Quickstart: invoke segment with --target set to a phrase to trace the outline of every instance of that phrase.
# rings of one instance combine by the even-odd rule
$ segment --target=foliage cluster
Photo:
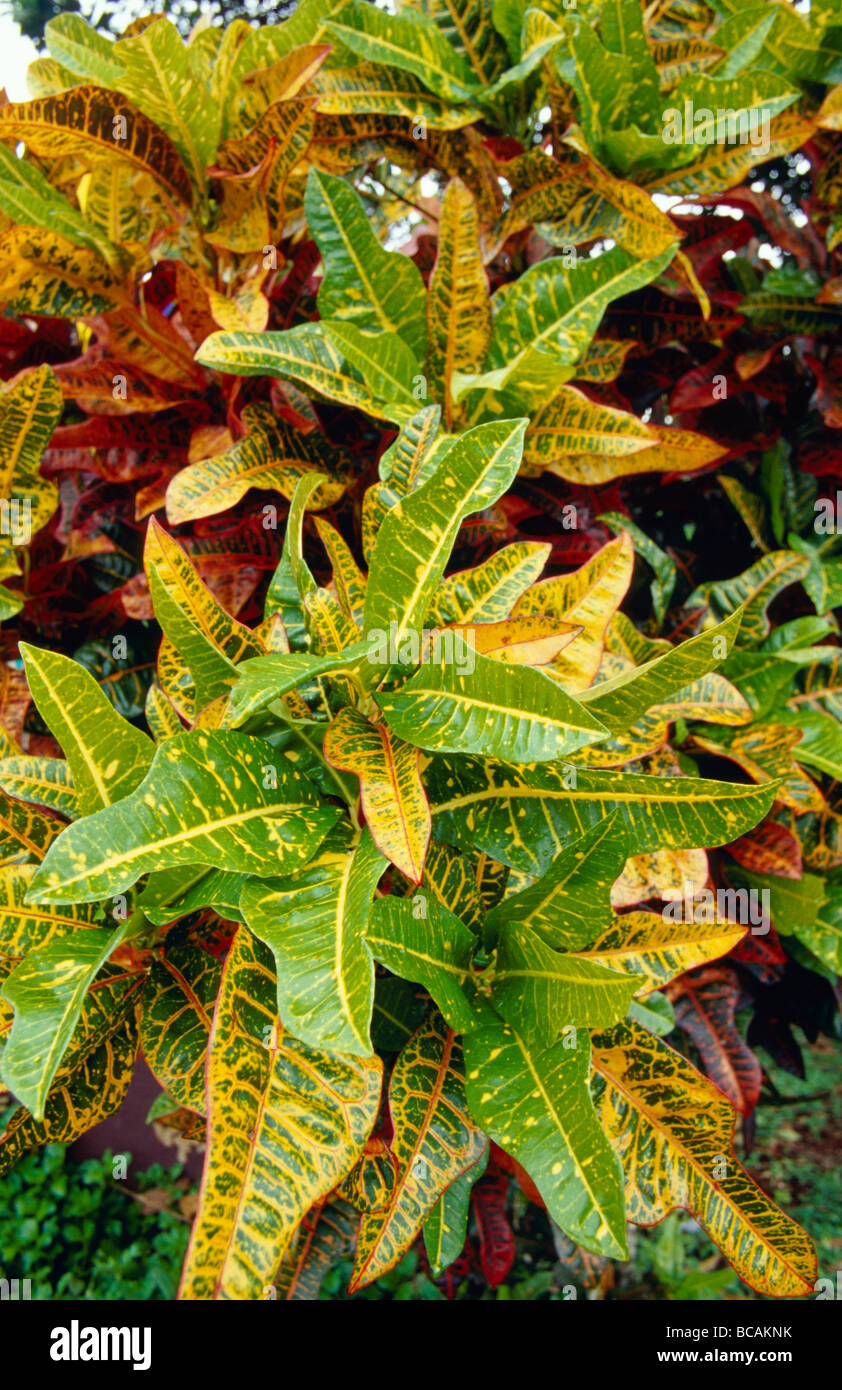
[[[179,1271],[190,1228],[176,1206],[185,1185],[177,1166],[166,1171],[157,1164],[132,1179],[132,1199],[127,1195],[124,1184],[112,1181],[111,1154],[73,1164],[62,1145],[52,1144],[23,1157],[11,1172],[0,1178],[0,1246],[8,1276],[30,1283],[26,1291],[19,1282],[18,1295],[38,1300],[154,1300],[175,1298]],[[142,1200],[152,1192],[157,1200],[157,1209]]]
[[[167,1123],[207,1142],[205,1177],[181,1286],[185,1298],[313,1297],[334,1259],[354,1248],[352,1291],[391,1271],[422,1232],[434,1274],[460,1259],[469,1216],[513,1177],[578,1249],[605,1259],[626,1256],[627,1227],[690,1211],[752,1288],[781,1298],[809,1295],[817,1273],[810,1238],[752,1182],[732,1151],[736,1113],[749,1120],[764,1081],[757,1046],[800,1068],[793,1024],[832,1031],[842,959],[839,470],[842,2],[814,0],[808,20],[786,3],[608,0],[530,7],[521,0],[420,0],[392,14],[362,0],[304,0],[283,25],[197,29],[185,43],[167,18],[148,16],[114,43],[71,13],[51,22],[26,102],[0,105],[0,225],[3,677],[0,776],[0,1075],[17,1102],[0,1139],[0,1167],[39,1143],[70,1140],[121,1105],[139,1047],[162,1085]],[[746,1002],[754,1010],[747,1041],[734,1022]],[[692,139],[665,134],[692,110]]]

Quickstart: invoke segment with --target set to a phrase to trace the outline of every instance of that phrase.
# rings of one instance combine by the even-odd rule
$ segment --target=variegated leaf
[[[210,1039],[207,1068],[208,1146],[200,1202],[183,1271],[180,1297],[189,1300],[227,1299],[259,1301],[266,1293],[304,1215],[342,1180],[360,1156],[373,1125],[379,1103],[382,1067],[378,1058],[364,1059],[326,1054],[297,1041],[275,1015],[275,981],[269,952],[241,925],[226,961]]]
[[[488,1141],[470,1119],[467,1108],[461,1045],[439,1017],[434,1015],[415,1032],[397,1059],[389,1084],[389,1107],[394,1133],[390,1146],[397,1162],[397,1177],[386,1209],[363,1215],[349,1292],[362,1288],[392,1268],[412,1243],[445,1189],[479,1160]]]

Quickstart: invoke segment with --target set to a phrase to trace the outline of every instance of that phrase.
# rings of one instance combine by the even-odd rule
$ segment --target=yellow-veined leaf
[[[389,1087],[389,1108],[394,1132],[390,1147],[397,1162],[397,1176],[385,1210],[363,1213],[349,1292],[362,1288],[392,1268],[412,1243],[444,1190],[483,1155],[487,1140],[471,1120],[467,1110],[461,1045],[439,1016],[434,1015],[417,1030],[401,1052],[393,1070]]]
[[[123,798],[135,789],[148,770],[154,750],[151,739],[119,714],[91,674],[78,663],[67,657],[21,643],[20,648],[30,689],[41,715],[61,746],[69,765],[80,814],[88,815]]]
[[[627,1251],[621,1174],[618,1163],[600,1127],[588,1089],[590,1045],[587,1033],[569,1035],[549,1048],[530,1045],[515,1029],[501,1020],[490,1018],[488,1024],[468,1034],[465,1042],[468,1097],[472,1114],[491,1138],[523,1166],[536,1185],[552,1219],[579,1244],[594,1252],[625,1258]]]
[[[652,912],[638,911],[616,916],[612,925],[579,954],[582,959],[601,964],[613,970],[635,977],[637,995],[645,995],[662,987],[681,974],[729,952],[746,933],[747,927],[725,920],[698,923],[673,920]]]
[[[369,1033],[374,995],[374,969],[365,934],[372,896],[386,865],[368,830],[355,837],[345,822],[334,828],[307,865],[288,878],[250,879],[240,894],[240,909],[252,932],[272,950],[276,963],[279,1011],[302,1042],[334,1052],[369,1058],[373,1051]]]
[[[317,495],[308,500],[308,507],[316,509],[332,504],[342,495],[344,484],[339,474],[347,469],[347,456],[316,436],[303,434],[275,416],[267,405],[259,403],[246,407],[243,413],[245,437],[228,450],[194,462],[176,474],[167,487],[167,517],[176,524],[216,514],[235,505],[251,487],[279,492],[290,501],[299,477],[317,469],[330,477]]]
[[[361,805],[367,824],[380,851],[413,883],[420,883],[431,829],[430,813],[420,775],[418,748],[400,741],[383,723],[372,724],[353,708],[347,707],[338,714],[325,735],[324,756],[336,767],[359,777]]]
[[[477,213],[471,193],[461,180],[455,178],[449,184],[442,202],[437,257],[431,276],[427,304],[428,345],[427,370],[431,394],[442,404],[449,429],[451,409],[450,385],[454,371],[469,373],[482,371],[491,337],[491,309],[487,278],[480,249]]]
[[[68,763],[63,759],[12,754],[0,759],[0,787],[11,796],[38,806],[43,806],[71,819],[78,813],[77,797]]]
[[[359,1158],[375,1121],[380,1097],[382,1065],[379,1058],[362,1059],[328,1054],[306,1046],[287,1033],[276,1016],[275,980],[270,953],[241,925],[226,960],[210,1040],[207,1069],[208,1147],[200,1202],[183,1272],[180,1297],[190,1300],[224,1299],[257,1300],[263,1297],[305,1214],[343,1179]]]
[[[570,574],[539,582],[525,592],[514,606],[513,616],[545,615],[583,629],[554,661],[552,668],[568,690],[579,692],[587,688],[596,674],[602,655],[606,630],[614,613],[619,607],[631,581],[634,564],[634,549],[626,532],[607,544],[579,569]]]
[[[29,891],[34,902],[93,901],[131,886],[146,871],[200,864],[240,873],[263,873],[272,866],[280,873],[307,862],[338,817],[338,809],[323,801],[307,778],[261,740],[231,731],[205,732],[197,730],[168,739],[157,748],[149,771],[135,791],[110,807],[67,826],[46,857]]]
[[[195,685],[196,697],[201,708],[227,691],[235,676],[235,662],[261,654],[260,645],[250,631],[225,612],[199,577],[193,565],[179,545],[152,518],[147,533],[144,560],[156,616],[166,636],[187,663]]]
[[[192,194],[188,173],[176,148],[167,134],[123,96],[98,86],[83,85],[56,95],[22,103],[9,103],[0,110],[0,139],[24,142],[31,153],[52,160],[68,155],[90,165],[100,162],[125,161],[155,178],[178,203],[190,204]]]
[[[675,1208],[684,1208],[701,1224],[747,1284],[761,1292],[778,1298],[812,1294],[816,1273],[816,1256],[808,1236],[753,1183],[733,1154],[734,1112],[722,1093],[675,1051],[631,1021],[594,1038],[593,1066],[604,1084],[596,1102],[600,1120],[625,1169],[626,1209],[632,1222],[653,1225]]]

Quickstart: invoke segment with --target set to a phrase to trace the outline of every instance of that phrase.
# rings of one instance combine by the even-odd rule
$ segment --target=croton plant
[[[433,1278],[504,1277],[512,1256],[504,1193],[517,1183],[568,1243],[603,1261],[627,1258],[627,1228],[685,1208],[752,1289],[782,1298],[811,1295],[818,1272],[810,1237],[755,1184],[734,1153],[733,1132],[771,1087],[756,1048],[795,1072],[804,1067],[793,1027],[836,1036],[842,951],[842,668],[839,643],[842,384],[842,0],[745,4],[737,0],[411,0],[392,12],[362,0],[303,0],[284,24],[198,26],[185,44],[168,18],[148,16],[112,42],[72,13],[51,21],[26,102],[0,103],[0,342],[2,749],[0,764],[0,1075],[10,1098],[0,1142],[0,1169],[37,1144],[71,1141],[121,1106],[140,1053],[161,1086],[152,1114],[205,1148],[204,1176],[181,1288],[185,1299],[315,1298],[326,1269],[355,1249],[352,1291],[388,1272],[420,1238]]]

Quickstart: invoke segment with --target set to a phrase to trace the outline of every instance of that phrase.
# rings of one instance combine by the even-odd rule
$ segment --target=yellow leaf
[[[115,92],[94,86],[77,86],[66,92],[21,103],[10,103],[0,109],[0,138],[4,141],[23,141],[32,154],[52,160],[69,156],[90,167],[102,162],[128,162],[156,179],[177,202],[190,205],[192,194],[189,176],[176,147],[166,134],[128,100]]]
[[[442,1192],[482,1156],[488,1140],[472,1123],[467,1108],[461,1045],[437,1014],[414,1033],[400,1054],[392,1073],[389,1089],[389,1109],[395,1133],[390,1146],[397,1164],[397,1175],[385,1209],[363,1214],[349,1293],[357,1291],[392,1268],[410,1246]]]
[[[592,401],[577,388],[562,385],[535,413],[525,436],[523,461],[534,468],[558,470],[590,465],[591,460],[570,460],[568,456],[596,456],[595,467],[606,467],[605,459],[612,459],[610,467],[625,468],[624,462],[612,463],[651,448],[657,441],[656,429],[645,424],[632,413]],[[638,461],[635,457],[629,465],[629,471],[637,471]]]
[[[593,1067],[605,1084],[595,1101],[601,1122],[624,1167],[627,1216],[638,1225],[654,1225],[675,1208],[684,1208],[708,1233],[744,1281],[759,1292],[775,1297],[794,1297],[812,1294],[817,1271],[815,1252],[807,1235],[754,1184],[733,1154],[734,1111],[720,1091],[671,1048],[634,1023],[624,1023],[594,1038]]]
[[[279,492],[291,501],[297,482],[304,474],[327,471],[333,474],[348,470],[348,456],[331,448],[320,436],[303,434],[275,416],[268,404],[258,403],[246,407],[243,414],[246,435],[228,450],[194,462],[179,472],[170,482],[167,491],[167,516],[170,521],[177,524],[222,512],[234,506],[252,487]],[[324,484],[307,502],[308,509],[318,509],[336,502],[345,489],[342,478],[325,476]]]
[[[479,653],[507,662],[532,666],[546,665],[582,631],[579,627],[541,616],[504,619],[498,622],[474,625],[456,625],[454,629]]]
[[[454,370],[467,373],[482,371],[491,337],[491,311],[488,284],[480,250],[477,213],[472,195],[459,178],[449,182],[442,204],[437,257],[430,281],[427,305],[428,340],[427,371],[431,393],[444,407],[447,429],[451,428],[451,407],[450,384]]]
[[[614,908],[625,907],[654,898],[670,899],[681,896],[692,896],[708,882],[708,864],[706,852],[700,849],[665,849],[629,858],[622,873],[613,886],[611,894],[611,903]]]
[[[593,681],[602,657],[606,630],[613,614],[619,607],[631,581],[634,565],[634,550],[627,532],[606,545],[581,568],[569,575],[555,577],[535,584],[519,599],[512,612],[515,617],[538,614],[552,617],[583,629],[559,655],[547,670],[560,679],[566,688],[575,693],[584,690]]]
[[[659,914],[642,911],[622,915],[586,949],[576,953],[577,957],[603,965],[629,975],[645,976],[646,980],[636,992],[639,997],[662,987],[681,974],[725,954],[733,948],[746,933],[747,927],[727,921],[706,922],[702,923],[666,920]]]
[[[593,454],[567,458],[549,465],[546,470],[567,480],[593,486],[608,482],[620,476],[657,472],[690,472],[706,467],[727,452],[726,447],[691,431],[672,429],[666,426],[650,425],[649,429],[655,441],[631,456],[612,456],[608,454]]]
[[[431,831],[430,813],[419,770],[419,750],[403,742],[383,724],[372,724],[354,709],[348,707],[341,711],[324,736],[324,754],[332,765],[359,777],[362,809],[377,847],[412,883],[420,882]]]

